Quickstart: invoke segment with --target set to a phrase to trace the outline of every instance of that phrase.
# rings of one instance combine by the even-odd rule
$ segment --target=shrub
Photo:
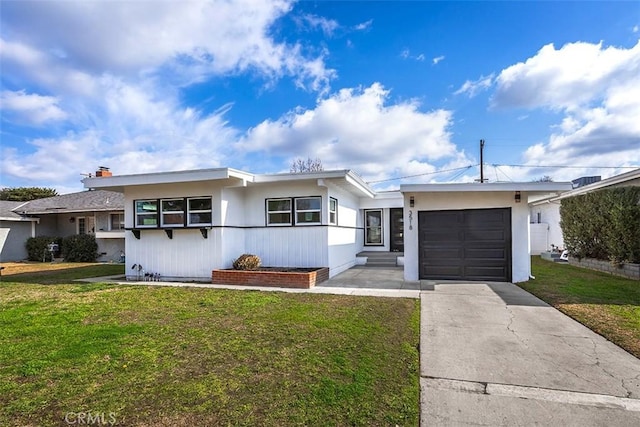
[[[59,251],[53,255],[57,256],[59,253],[62,241],[61,237],[39,236],[28,238],[25,245],[27,250],[28,260],[33,261],[52,261],[51,253],[48,249],[48,245],[52,242],[58,244]]]
[[[620,188],[608,189],[564,199],[560,208],[561,218],[560,224],[562,229],[566,247],[572,255],[578,258],[593,258],[610,261],[616,264],[627,262],[636,263],[640,261],[640,187],[622,187]]]
[[[98,246],[94,236],[92,235],[85,234],[83,235],[74,235],[66,237],[63,239],[61,248],[64,259],[68,262],[95,262],[97,258],[97,254]]]
[[[237,270],[254,270],[258,269],[261,265],[261,260],[257,255],[247,254],[243,254],[237,259],[233,263],[233,268]]]

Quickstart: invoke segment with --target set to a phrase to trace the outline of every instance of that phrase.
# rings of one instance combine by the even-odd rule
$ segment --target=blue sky
[[[529,181],[548,175],[558,182],[586,175],[612,176],[640,165],[640,2],[576,2],[279,1],[46,1],[1,1],[0,5],[1,115],[0,187],[39,186],[56,188],[60,193],[82,190],[81,175],[106,165],[116,174],[222,167],[232,167],[257,173],[286,172],[294,158],[320,158],[326,169],[353,169],[381,189],[395,189],[402,183],[472,181],[479,177],[479,139],[485,139],[485,175],[492,181]]]

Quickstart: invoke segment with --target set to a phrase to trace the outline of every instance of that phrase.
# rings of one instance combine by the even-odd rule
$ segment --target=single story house
[[[0,261],[13,261],[27,259],[27,253],[25,243],[27,239],[36,235],[36,226],[39,220],[36,218],[24,217],[13,210],[24,204],[24,202],[5,201],[0,201]]]
[[[125,248],[124,211],[124,198],[123,193],[100,190],[95,191],[85,191],[38,199],[26,202],[4,202],[1,206],[10,207],[10,211],[5,213],[13,218],[12,222],[6,221],[4,214],[0,236],[0,240],[4,234],[8,236],[3,243],[2,261],[13,261],[22,260],[27,257],[25,246],[26,241],[29,237],[48,236],[65,237],[78,234],[94,234],[98,245],[98,261],[119,261]],[[29,230],[26,229],[25,223],[29,223]],[[12,203],[11,207],[5,203]]]
[[[525,281],[530,277],[528,198],[571,189],[571,183],[443,184],[403,185],[398,192],[376,192],[353,171],[343,170],[288,174],[255,174],[228,168],[209,169],[86,178],[82,181],[87,188],[116,191],[124,194],[124,226],[127,231],[125,241],[128,267],[142,267],[147,273],[157,273],[167,280],[208,280],[213,269],[231,267],[233,260],[245,252],[259,255],[266,266],[299,267],[329,267],[331,277],[357,264],[359,252],[370,251],[404,254],[404,275],[406,280],[441,279]],[[128,277],[136,277],[136,271],[128,269]]]
[[[552,245],[558,248],[564,248],[564,241],[562,231],[560,225],[560,209],[561,201],[566,198],[584,194],[602,189],[626,186],[640,186],[640,169],[636,169],[631,171],[585,185],[580,186],[559,194],[552,194],[530,201],[531,231],[531,246],[532,254],[538,254],[552,249]]]

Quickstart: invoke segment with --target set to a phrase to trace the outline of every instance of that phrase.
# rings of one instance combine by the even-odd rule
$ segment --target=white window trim
[[[266,199],[266,222],[267,226],[271,227],[286,226],[291,226],[293,223],[293,214],[294,216],[293,207],[293,202],[292,198],[270,198]],[[272,201],[285,201],[283,200],[289,201],[290,205],[290,210],[270,211],[269,208],[269,202]],[[288,213],[290,219],[288,223],[270,223],[270,214],[281,214],[283,213]]]
[[[156,199],[139,199],[134,201],[134,228],[138,229],[149,228],[158,228],[160,221],[160,201]],[[157,204],[155,213],[139,213],[137,210],[137,204],[141,202],[152,202]],[[152,217],[150,216],[155,215],[156,219],[156,224],[144,225],[143,223],[142,225],[138,224],[138,217],[141,216],[148,217]]]
[[[322,196],[308,196],[306,197],[296,197],[294,200],[294,219],[295,225],[299,226],[318,225],[322,224]],[[299,210],[297,208],[297,201],[306,199],[317,199],[320,200],[319,209],[315,209]],[[298,213],[314,213],[318,211],[319,215],[320,221],[314,222],[298,222]]]
[[[198,227],[207,226],[211,226],[213,222],[213,202],[212,197],[204,196],[202,197],[191,197],[187,198],[187,203],[186,207],[187,211],[186,216],[187,214],[187,226]],[[190,201],[199,199],[206,199],[210,200],[211,207],[210,209],[196,210],[190,210]],[[211,218],[211,222],[201,223],[191,223],[191,213],[197,214],[198,213],[209,213]]]
[[[338,201],[336,198],[330,197],[329,200],[329,207],[328,211],[329,215],[328,220],[330,225],[337,225],[338,223]],[[331,203],[334,202],[335,204],[335,208],[333,211],[331,208]],[[334,215],[334,221],[331,221],[331,216],[332,212]]]
[[[121,231],[125,230],[125,220],[124,213],[110,213],[109,216],[109,231]],[[118,228],[113,228],[113,224],[112,217],[114,216],[118,216],[118,220],[122,217],[122,221],[117,221],[122,225]]]
[[[185,200],[184,198],[166,198],[160,200],[160,226],[163,228],[180,228],[184,227],[184,221],[186,212],[184,204]],[[181,201],[183,204],[183,211],[164,211],[163,204],[165,202],[169,202],[172,201]],[[177,224],[165,224],[164,217],[165,219],[165,215],[172,215],[175,214],[182,214],[182,222]]]

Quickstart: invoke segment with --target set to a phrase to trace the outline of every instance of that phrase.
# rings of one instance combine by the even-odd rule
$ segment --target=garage
[[[511,255],[512,240],[511,229],[511,208],[418,211],[419,279],[512,281],[511,268],[512,264]]]

